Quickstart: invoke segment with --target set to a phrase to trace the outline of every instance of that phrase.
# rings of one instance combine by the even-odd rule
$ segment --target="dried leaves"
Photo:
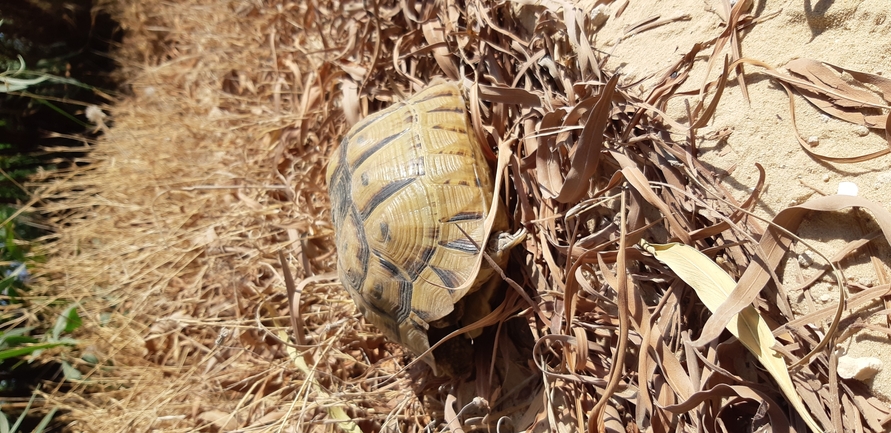
[[[891,115],[887,111],[891,109],[891,79],[876,75],[847,69],[809,59],[796,59],[784,65],[791,75],[782,74],[764,63],[748,59],[742,59],[737,63],[748,62],[767,68],[765,73],[778,80],[789,93],[790,113],[793,128],[802,150],[812,157],[822,161],[837,163],[853,163],[871,160],[891,153]],[[827,156],[813,152],[798,130],[794,101],[790,87],[793,88],[816,107],[831,116],[852,123],[875,129],[884,129],[888,148],[865,154],[854,156]]]
[[[770,318],[759,327],[763,339],[770,335],[764,323],[785,323],[796,318],[780,316],[778,310],[756,312],[759,297],[769,296],[773,270],[786,250],[763,244],[779,232],[748,225],[743,217],[760,189],[741,206],[715,182],[716,176],[696,160],[695,131],[706,125],[715,112],[730,72],[740,64],[726,65],[716,81],[704,84],[692,105],[690,124],[684,125],[664,115],[665,105],[684,80],[699,47],[690,52],[689,61],[675,67],[644,103],[618,85],[619,76],[601,70],[585,33],[590,26],[585,11],[575,6],[545,2],[502,5],[473,0],[463,8],[451,3],[446,14],[420,6],[417,21],[426,39],[411,47],[403,36],[397,45],[400,55],[390,65],[379,62],[360,105],[373,107],[390,85],[374,90],[374,83],[402,83],[405,88],[459,72],[468,94],[473,125],[483,142],[498,150],[498,169],[508,176],[507,196],[516,224],[530,230],[523,258],[518,257],[505,276],[522,284],[533,304],[520,311],[539,337],[533,356],[543,378],[544,411],[528,429],[555,429],[562,425],[596,431],[606,428],[608,415],[625,425],[669,431],[731,422],[733,415],[718,402],[733,394],[741,402],[759,400],[764,406],[751,407],[754,425],[762,418],[774,426],[796,426],[777,405],[784,400],[796,408],[813,431],[821,428],[813,418],[834,424],[836,418],[818,401],[837,401],[839,394],[816,390],[802,400],[780,372],[795,359],[807,359],[814,351],[817,359],[795,371],[796,382],[830,376],[827,353],[821,339],[796,341],[774,355],[765,359],[785,395],[763,390],[770,378],[739,367],[740,347],[721,336],[728,319],[743,311]],[[633,245],[640,239],[678,240],[718,258],[742,281],[727,303],[708,304],[717,312],[705,323],[676,274]],[[732,10],[730,29],[718,38],[737,49],[736,28],[756,23],[738,7]],[[857,102],[860,110],[884,103],[864,94],[834,90]],[[670,129],[687,134],[691,142],[673,141],[664,132]],[[774,349],[757,346],[750,337],[743,341],[758,356]],[[842,87],[824,76],[821,84],[812,84],[809,89]],[[879,87],[875,77],[859,76]],[[395,12],[389,26],[401,22]],[[444,44],[456,55],[443,55]],[[482,398],[495,389],[482,387]],[[800,327],[797,336],[813,332]],[[812,81],[821,76],[810,68]],[[380,43],[383,55],[391,45]],[[842,204],[847,198],[828,198]],[[497,358],[496,362],[524,362]],[[560,407],[575,408],[563,414]],[[406,20],[411,35],[414,24]]]
[[[696,158],[695,132],[713,117],[729,75],[740,63],[726,64],[716,81],[704,84],[692,103],[688,126],[665,115],[665,104],[684,81],[699,46],[670,71],[644,102],[618,85],[620,77],[600,70],[588,37],[588,13],[580,7],[549,2],[506,4],[471,1],[463,6],[450,2],[442,11],[427,4],[375,5],[377,13],[363,28],[376,27],[375,38],[360,41],[352,59],[367,59],[365,78],[342,87],[351,90],[345,107],[381,107],[416,90],[438,77],[463,79],[474,129],[490,149],[498,149],[497,167],[516,225],[530,230],[523,255],[505,273],[521,296],[510,296],[538,339],[532,357],[544,380],[520,410],[532,424],[516,427],[548,430],[562,426],[599,431],[611,422],[668,431],[729,423],[735,418],[719,403],[728,396],[736,396],[734,402],[761,401],[761,406],[738,406],[738,410],[752,410],[752,429],[762,418],[775,427],[795,425],[777,405],[785,399],[797,409],[811,429],[821,429],[810,414],[826,425],[837,423],[837,413],[829,413],[840,394],[815,388],[799,388],[808,409],[781,373],[783,364],[800,358],[795,383],[833,376],[823,341],[830,341],[842,304],[824,339],[784,340],[783,356],[744,338],[744,345],[757,353],[775,353],[765,360],[786,395],[764,390],[770,379],[738,364],[741,346],[721,337],[728,320],[743,311],[770,318],[758,328],[765,340],[765,323],[804,323],[775,310],[755,311],[761,297],[775,296],[773,270],[788,248],[788,238],[776,247],[764,244],[781,232],[747,225],[744,210],[752,205],[761,187],[763,174],[752,196],[740,207]],[[678,240],[716,257],[741,281],[728,300],[709,305],[716,313],[703,323],[697,306],[673,272],[633,245],[640,240]],[[851,91],[809,63],[799,62],[786,67],[810,81],[806,88],[814,95],[846,96],[844,104],[827,97],[839,107],[868,111],[885,103],[860,91]],[[490,373],[477,377],[476,398],[492,399],[509,366],[530,361],[493,354]],[[738,59],[737,29],[757,22],[736,6],[711,58],[713,62],[724,44],[731,44]],[[875,76],[846,72],[862,82],[881,89],[884,83]],[[690,141],[674,141],[663,133],[669,129],[686,134]],[[472,403],[459,395],[445,399],[459,406]],[[513,346],[502,333],[495,345]],[[802,327],[795,331],[800,338],[813,332]],[[865,116],[862,120],[876,126],[877,118]],[[851,200],[835,197],[827,200],[843,204]],[[463,427],[451,420],[452,430]]]
[[[688,285],[696,291],[697,295],[716,317],[719,309],[724,308],[731,296],[736,283],[724,270],[696,249],[682,244],[672,244],[662,245],[643,243],[642,247],[666,265]],[[776,342],[768,325],[749,302],[744,304],[743,308],[728,318],[724,325],[757,359],[776,381],[790,403],[813,431],[818,432],[822,431],[813,419],[795,390],[784,359],[773,348]]]
[[[142,87],[157,86],[168,96],[195,88],[212,96],[168,112],[150,96],[138,101],[152,108],[117,114],[116,126],[130,125],[129,135],[159,137],[172,144],[188,136],[214,145],[190,155],[188,146],[114,142],[121,150],[107,149],[69,185],[73,195],[53,197],[62,239],[75,246],[60,267],[92,262],[93,270],[122,270],[107,277],[120,283],[139,317],[115,316],[118,323],[147,323],[128,343],[150,352],[130,363],[141,365],[137,398],[116,396],[107,406],[120,410],[120,426],[181,429],[290,428],[314,432],[351,417],[342,430],[391,431],[514,429],[532,431],[744,431],[768,427],[778,431],[883,429],[890,412],[859,383],[837,379],[835,344],[851,335],[837,332],[848,308],[860,308],[891,290],[887,284],[858,289],[842,279],[837,305],[796,317],[776,269],[791,248],[793,234],[811,211],[867,208],[884,231],[853,242],[832,263],[889,234],[887,211],[862,199],[830,196],[781,211],[765,230],[748,214],[765,184],[763,168],[749,198],[738,203],[697,155],[698,129],[708,125],[733,74],[744,84],[739,59],[739,30],[758,24],[740,2],[725,11],[727,25],[713,39],[691,47],[643,97],[624,85],[621,76],[601,69],[602,55],[591,42],[593,2],[455,0],[427,1],[365,1],[313,0],[256,7],[243,4],[228,20],[180,21],[188,9],[151,16],[177,29],[182,45],[162,45],[148,57],[159,60],[133,79]],[[344,292],[316,276],[330,271],[334,255],[322,178],[325,161],[352,123],[440,79],[458,80],[468,96],[470,119],[502,182],[498,192],[510,209],[512,225],[530,232],[503,276],[509,280],[505,301],[488,320],[498,323],[480,346],[473,381],[447,382],[414,365],[359,318]],[[887,132],[888,79],[805,59],[786,64],[789,74],[765,71],[830,115]],[[702,254],[737,286],[724,300],[700,302],[690,277],[637,245],[642,240],[655,243],[680,242]],[[740,312],[760,316],[778,344],[767,349],[723,330]],[[771,361],[788,365],[800,403],[781,377],[781,389],[748,350],[771,353]],[[298,290],[289,309],[276,256],[283,249],[297,264]],[[717,77],[680,92],[708,46],[708,69],[725,64]],[[176,66],[193,55],[212,71],[199,78]],[[96,273],[71,279],[85,294],[94,291]],[[110,241],[84,208],[104,217],[115,232]],[[686,98],[688,110],[681,116],[667,114],[671,98]],[[850,162],[887,153],[887,149],[864,156],[814,157],[829,162]],[[245,25],[219,47],[220,27]],[[83,239],[103,239],[115,247],[83,246]],[[153,42],[151,29],[136,29],[146,46]],[[245,45],[261,54],[242,59]]]

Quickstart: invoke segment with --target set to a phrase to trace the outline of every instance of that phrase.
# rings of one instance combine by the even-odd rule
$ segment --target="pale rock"
[[[855,357],[847,355],[839,356],[837,372],[842,379],[854,379],[860,381],[868,380],[874,377],[882,368],[882,361],[877,358],[871,357]]]
[[[591,24],[596,28],[600,27],[606,22],[609,17],[609,9],[605,4],[601,4],[592,9],[589,15],[591,20]]]
[[[838,186],[837,194],[842,195],[857,196],[859,191],[857,184],[850,182],[840,182]]]
[[[806,253],[800,253],[798,256],[798,260],[799,264],[803,267],[810,267],[813,263],[814,261],[812,257]]]

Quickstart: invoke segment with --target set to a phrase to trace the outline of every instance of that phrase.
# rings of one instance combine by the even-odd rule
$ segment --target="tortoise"
[[[510,236],[504,206],[499,201],[490,234],[485,231],[485,221],[491,212],[494,189],[491,171],[468,120],[464,101],[456,83],[444,83],[427,88],[413,97],[367,117],[352,127],[329,162],[327,177],[338,256],[337,267],[340,280],[364,317],[390,339],[419,356],[437,372],[437,363],[429,349],[428,329],[473,323],[491,311],[488,299],[499,280],[492,278],[496,272],[481,256],[484,249],[502,269],[508,258],[509,249],[520,242],[525,231]]]

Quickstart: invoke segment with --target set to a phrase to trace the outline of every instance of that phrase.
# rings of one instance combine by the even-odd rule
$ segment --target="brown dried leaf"
[[[576,202],[587,193],[592,178],[597,171],[601,157],[601,153],[603,149],[604,132],[612,110],[612,100],[618,81],[619,75],[613,75],[603,88],[589,114],[582,133],[572,151],[570,155],[570,168],[558,195],[554,198],[560,203]]]
[[[801,75],[801,79],[780,73],[770,66],[760,61],[749,59],[742,59],[734,63],[750,63],[766,68],[765,73],[779,80],[789,94],[790,117],[798,141],[802,150],[814,158],[828,162],[851,163],[866,161],[891,153],[891,133],[887,132],[891,124],[891,114],[885,114],[882,110],[891,110],[888,99],[891,88],[891,80],[883,77],[851,70],[809,59],[799,59],[791,61],[786,66],[793,74]],[[885,129],[885,137],[889,148],[867,154],[851,157],[832,157],[818,154],[812,151],[804,138],[799,133],[796,120],[794,100],[792,96],[790,87],[794,88],[821,110],[842,120],[876,129]],[[869,90],[853,87],[848,81],[856,82],[859,86]],[[846,73],[851,78],[847,81],[843,79]]]
[[[801,58],[790,61],[784,67],[791,73],[812,83],[816,88],[796,87],[806,99],[826,113],[849,122],[873,128],[883,128],[886,118],[878,108],[886,108],[891,102],[891,80],[880,76],[851,70],[810,59]],[[876,90],[869,90],[865,83],[872,85]],[[857,88],[845,80],[846,76]],[[832,89],[832,93],[825,91]]]

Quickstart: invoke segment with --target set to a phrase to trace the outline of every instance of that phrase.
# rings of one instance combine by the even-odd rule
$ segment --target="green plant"
[[[6,413],[0,412],[0,433],[10,433],[19,431],[19,429],[28,416],[30,409],[36,398],[36,394],[33,393],[28,403],[24,409],[19,415],[14,424],[10,426]],[[57,410],[57,408],[53,408],[48,412],[47,412],[38,424],[32,431],[36,433],[45,431],[51,421]]]
[[[8,143],[0,143],[0,200],[5,199],[11,201],[19,200],[23,201],[27,199],[28,195],[21,185],[28,177],[36,172],[37,168],[41,163],[39,159],[35,157],[15,152],[12,145]]]
[[[82,321],[77,311],[76,305],[71,305],[57,318],[54,326],[49,334],[45,334],[40,338],[35,338],[28,335],[35,329],[31,327],[14,328],[8,331],[0,331],[0,361],[30,354],[36,354],[43,350],[63,345],[76,345],[77,341],[67,337],[63,337],[63,334],[71,333],[82,325]]]
[[[23,96],[31,97],[37,102],[44,105],[82,127],[87,128],[92,126],[75,117],[40,95],[32,93],[24,93],[27,89],[53,84],[59,84],[92,91],[95,90],[92,86],[87,85],[77,80],[69,78],[61,77],[42,71],[33,71],[27,70],[25,62],[20,55],[18,62],[12,65],[17,69],[13,70],[12,68],[0,73],[0,93],[19,93]],[[71,92],[66,90],[64,94],[67,95]]]
[[[0,221],[7,221],[0,228],[0,269],[0,295],[7,297],[0,299],[0,304],[6,304],[19,303],[21,294],[26,287],[29,277],[26,263],[35,259],[29,255],[28,243],[23,240],[36,238],[39,234],[37,231],[25,225],[18,225],[18,219],[24,217],[15,207],[8,206],[0,206]],[[8,319],[7,315],[0,315],[0,329]]]
[[[34,261],[35,257],[29,253],[28,243],[23,239],[33,239],[38,234],[26,226],[17,224],[22,215],[12,206],[0,206],[0,220],[6,221],[0,228],[0,286],[0,305],[11,307],[19,304],[20,308],[6,308],[0,318],[0,362],[37,354],[44,350],[60,346],[73,346],[77,344],[76,340],[65,336],[80,327],[82,323],[75,304],[69,305],[55,319],[52,327],[21,326],[22,310],[29,306],[22,299],[23,293],[27,291],[27,284],[30,277],[27,264]],[[80,379],[80,373],[61,357],[58,361],[67,379]],[[14,371],[20,362],[6,364],[9,370]],[[0,392],[4,388],[0,384]]]
[[[111,71],[115,63],[100,53],[107,50],[100,48],[114,40],[114,22],[109,19],[107,29],[100,31],[88,0],[71,2],[46,2],[20,1],[12,8],[0,8],[0,192],[0,395],[21,397],[31,394],[31,402],[23,409],[0,406],[0,433],[22,430],[45,431],[55,414],[55,409],[43,408],[39,415],[32,404],[36,399],[35,385],[46,380],[81,380],[81,373],[69,363],[70,347],[79,343],[70,334],[82,325],[77,305],[55,299],[35,309],[28,296],[31,265],[44,259],[32,251],[30,241],[46,234],[30,223],[33,215],[23,214],[17,205],[30,200],[30,195],[23,185],[38,169],[53,170],[80,164],[81,142],[68,137],[94,135],[98,131],[85,108],[112,99],[101,87],[114,88],[112,81],[99,71]]]

